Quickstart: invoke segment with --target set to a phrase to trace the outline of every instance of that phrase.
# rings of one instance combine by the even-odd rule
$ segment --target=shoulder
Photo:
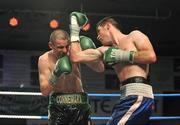
[[[130,38],[131,37],[135,39],[141,38],[139,39],[146,38],[147,38],[147,35],[142,32],[138,30],[135,30],[129,33]]]
[[[144,33],[138,30],[134,30],[130,32],[129,35],[146,35]]]
[[[45,53],[39,56],[39,60],[45,60],[43,59],[47,58],[48,52],[45,52]]]
[[[38,64],[41,63],[49,62],[48,61],[48,53],[50,52],[45,52],[44,54],[40,55],[38,60]]]

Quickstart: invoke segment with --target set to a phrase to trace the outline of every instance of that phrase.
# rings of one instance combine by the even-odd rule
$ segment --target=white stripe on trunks
[[[138,96],[137,100],[130,108],[120,120],[117,125],[125,125],[125,124],[133,113],[141,104],[143,100],[143,96]]]

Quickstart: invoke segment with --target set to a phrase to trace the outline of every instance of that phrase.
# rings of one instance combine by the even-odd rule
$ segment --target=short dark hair
[[[69,39],[69,34],[65,31],[61,29],[57,29],[53,31],[50,36],[49,42],[53,42],[58,39],[59,40],[68,40],[69,43],[70,37]]]
[[[110,16],[109,16],[107,17],[106,17],[99,21],[96,26],[96,30],[99,26],[104,26],[107,22],[111,23],[113,26],[120,30],[121,30],[121,28],[118,22]]]

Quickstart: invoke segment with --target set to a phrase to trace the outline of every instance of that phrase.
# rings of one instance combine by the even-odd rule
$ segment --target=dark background
[[[180,39],[179,35],[180,23],[180,4],[179,0],[114,0],[15,0],[0,0],[0,49],[9,49],[32,50],[46,50],[50,32],[53,30],[48,27],[48,21],[53,18],[58,19],[60,24],[59,28],[63,28],[69,32],[69,19],[69,13],[73,11],[79,11],[84,12],[88,15],[91,24],[91,28],[88,32],[84,33],[89,36],[93,39],[97,46],[101,45],[96,39],[95,24],[101,19],[106,16],[112,16],[120,22],[123,28],[124,33],[129,33],[131,30],[138,29],[148,35],[156,51],[158,56],[178,56],[179,52],[176,51],[180,48]],[[20,25],[14,29],[8,25],[8,18],[13,15],[16,15],[20,20]]]
[[[90,20],[91,25],[91,29],[87,32],[82,33],[92,38],[97,46],[100,46],[100,42],[95,39],[97,35],[95,29],[96,23],[101,19],[106,16],[112,16],[122,25],[124,33],[129,33],[130,31],[138,29],[148,35],[156,51],[158,56],[169,56],[173,57],[180,56],[179,52],[180,48],[180,39],[179,35],[180,23],[180,0],[0,0],[0,49],[25,50],[37,50],[44,51],[48,49],[47,43],[48,43],[50,33],[54,30],[48,26],[48,22],[53,18],[57,18],[60,24],[59,28],[66,29],[69,33],[69,14],[73,11],[80,11],[86,13]],[[176,110],[176,108],[171,109],[171,107],[179,107],[179,98],[164,98],[164,104],[165,106],[163,114],[166,115],[179,115],[179,110]],[[165,120],[163,121],[151,121],[151,124],[156,125],[171,125],[169,124],[178,125],[180,121],[173,120]],[[20,25],[14,28],[9,26],[8,21],[11,16],[16,16],[20,21]],[[10,125],[15,123],[18,125],[24,125],[25,121],[21,120],[7,119],[1,119],[1,123],[6,123]]]

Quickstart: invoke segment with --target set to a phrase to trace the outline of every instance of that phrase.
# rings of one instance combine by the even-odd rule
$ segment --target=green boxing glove
[[[91,49],[96,49],[96,47],[94,43],[91,38],[84,36],[80,36],[80,45],[82,49],[82,50]]]
[[[79,33],[83,26],[84,27],[87,23],[88,25],[88,19],[86,15],[82,13],[78,12],[72,12],[70,15],[70,34],[71,42],[79,41]]]
[[[52,73],[52,75],[51,75],[49,80],[52,85],[55,85],[57,82],[59,78],[62,74],[69,74],[72,70],[72,68],[70,60],[68,56],[64,56],[60,58],[59,58],[56,63],[54,69]]]
[[[117,63],[120,62],[128,62],[133,63],[134,59],[134,56],[135,52],[133,51],[126,51],[115,47],[111,47],[107,49],[104,54],[103,59],[104,63],[108,65],[112,65]]]

